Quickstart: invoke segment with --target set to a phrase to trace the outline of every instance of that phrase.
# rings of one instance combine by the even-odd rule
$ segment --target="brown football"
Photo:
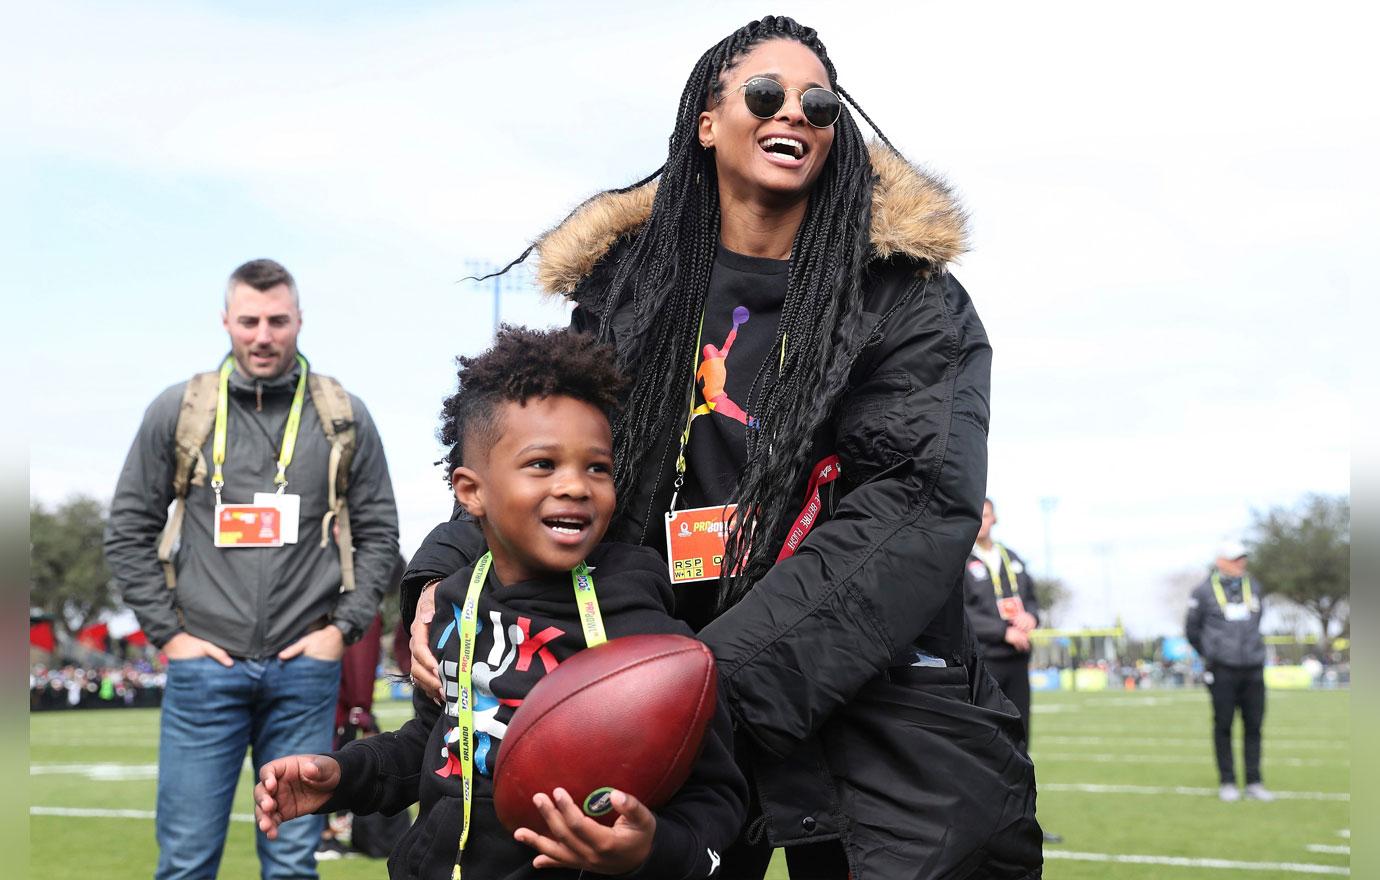
[[[667,802],[688,777],[716,708],[717,678],[713,655],[700,641],[680,635],[636,635],[614,639],[570,657],[537,683],[514,713],[500,747],[494,770],[495,806],[499,820],[511,831],[524,826],[546,835],[547,827],[531,800],[535,793],[564,788],[587,815],[608,826],[618,818],[609,798],[612,789],[628,792],[653,809]]]

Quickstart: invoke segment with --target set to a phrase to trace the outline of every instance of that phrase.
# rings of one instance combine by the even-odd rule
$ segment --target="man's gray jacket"
[[[356,590],[341,593],[340,563],[333,535],[323,548],[320,529],[328,504],[327,470],[330,447],[309,394],[303,410],[295,451],[287,473],[287,492],[301,495],[299,541],[276,548],[215,548],[213,538],[215,495],[209,484],[190,487],[176,560],[177,588],[168,589],[156,550],[173,499],[174,435],[186,382],[167,388],[147,410],[117,484],[105,538],[106,559],[126,605],[134,611],[151,642],[160,647],[181,631],[214,643],[235,657],[262,658],[274,655],[320,623],[332,621],[354,640],[371,624],[398,560],[397,514],[385,457],[377,430],[361,400],[350,395],[356,427],[356,451],[351,464],[347,498],[353,535]],[[234,372],[230,376],[223,503],[252,503],[255,492],[273,492],[276,463],[299,373],[297,366],[275,380],[258,381]],[[213,436],[208,436],[201,451],[211,467]]]
[[[1241,620],[1228,620],[1224,610],[1218,601],[1209,577],[1194,589],[1190,597],[1185,629],[1188,640],[1208,665],[1217,664],[1240,668],[1263,666],[1266,658],[1264,642],[1260,630],[1263,605],[1260,583],[1256,578],[1251,578],[1252,594],[1248,617]],[[1220,576],[1224,596],[1229,603],[1241,603],[1245,600],[1242,579]]]

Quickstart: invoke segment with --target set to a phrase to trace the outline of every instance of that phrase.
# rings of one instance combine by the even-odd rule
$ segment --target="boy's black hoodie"
[[[585,647],[569,573],[503,586],[492,572],[479,600],[474,672],[476,744],[472,826],[462,861],[462,876],[476,880],[561,879],[579,877],[578,872],[531,867],[536,851],[516,842],[494,815],[492,773],[502,734],[518,703],[546,672]],[[424,696],[415,696],[416,717],[399,730],[356,741],[331,756],[341,764],[341,784],[322,812],[346,808],[357,813],[395,813],[420,800],[420,816],[389,858],[389,877],[446,880],[452,876],[463,817],[457,751],[445,742],[455,720]],[[730,720],[722,702],[688,782],[669,803],[656,811],[657,823],[652,850],[644,866],[629,877],[645,878],[715,877],[721,853],[737,838],[745,813],[747,785],[732,756]],[[651,633],[694,634],[685,624],[671,617],[673,598],[664,561],[653,550],[624,544],[601,544],[588,557],[608,638]],[[454,660],[459,656],[455,626],[473,568],[469,566],[440,582],[429,642],[440,660]]]

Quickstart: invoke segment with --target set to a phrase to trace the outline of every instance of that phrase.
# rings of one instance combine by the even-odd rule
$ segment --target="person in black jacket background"
[[[1231,741],[1232,726],[1238,707],[1242,716],[1244,732],[1245,796],[1251,799],[1269,801],[1275,797],[1263,784],[1261,774],[1261,738],[1266,696],[1264,680],[1265,645],[1260,630],[1262,612],[1261,587],[1247,572],[1247,548],[1238,540],[1226,540],[1217,550],[1217,559],[1207,578],[1191,592],[1185,628],[1187,637],[1206,665],[1204,680],[1212,695],[1214,744],[1220,782],[1219,797],[1228,802],[1240,800],[1242,793],[1237,784]]]
[[[992,539],[991,531],[998,521],[993,501],[985,499],[982,523],[964,571],[964,594],[968,618],[981,647],[988,668],[1003,692],[1017,707],[1025,724],[1027,743],[1029,739],[1031,695],[1029,676],[1031,650],[1030,633],[1039,626],[1039,608],[1033,580],[1022,559],[1013,551]]]

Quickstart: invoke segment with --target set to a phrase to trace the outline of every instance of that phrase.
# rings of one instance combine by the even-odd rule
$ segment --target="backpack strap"
[[[213,427],[217,399],[219,375],[216,371],[196,374],[185,386],[174,434],[173,507],[160,539],[157,554],[163,569],[167,587],[171,589],[176,587],[176,574],[173,562],[173,554],[179,538],[185,513],[185,499],[191,485],[205,485],[208,470],[202,448]]]
[[[340,559],[341,591],[355,590],[352,537],[347,499],[350,469],[356,446],[356,434],[353,410],[349,395],[335,378],[313,372],[308,372],[308,388],[322,428],[331,447],[328,468],[328,509],[322,520],[321,548],[328,547],[333,519],[337,530],[336,539]]]

